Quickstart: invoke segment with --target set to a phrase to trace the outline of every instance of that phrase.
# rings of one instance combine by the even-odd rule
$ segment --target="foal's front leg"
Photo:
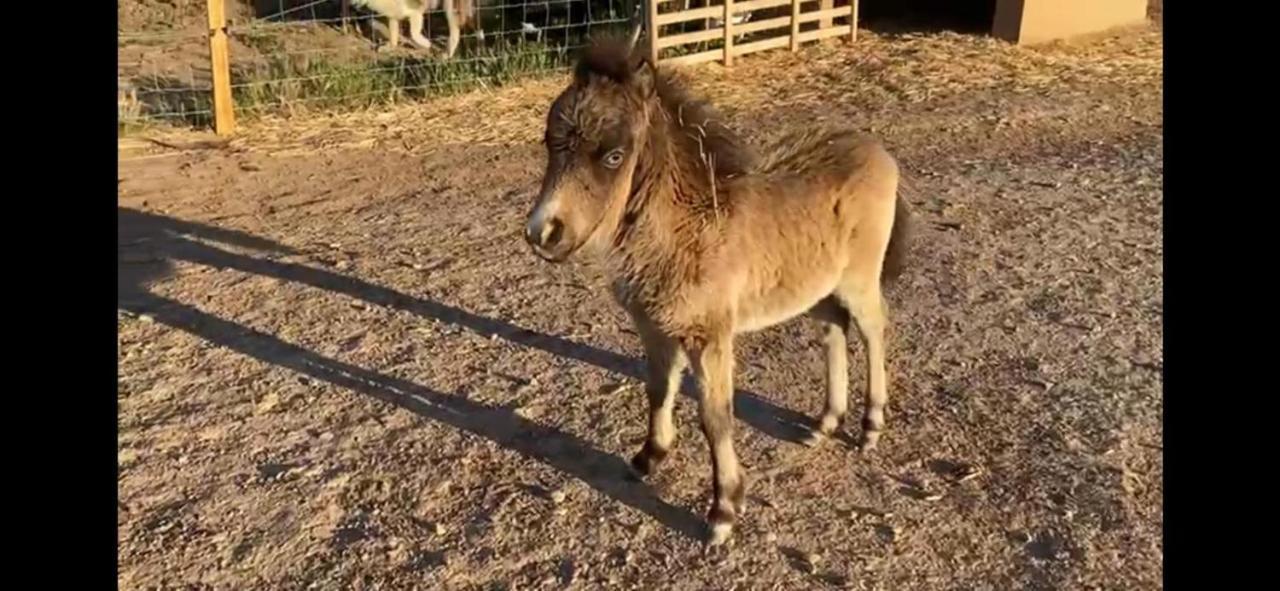
[[[731,332],[713,337],[700,346],[686,346],[700,385],[702,427],[711,451],[714,497],[708,517],[710,532],[709,545],[719,545],[730,537],[734,525],[743,508],[745,495],[744,475],[735,452],[732,439],[733,421],[732,393],[733,349]]]
[[[647,476],[666,458],[676,438],[676,431],[673,420],[673,411],[675,395],[679,387],[681,373],[686,362],[686,358],[678,343],[645,323],[636,321],[637,331],[641,336],[647,359],[647,376],[645,388],[648,400],[648,434],[642,449],[632,458],[631,465],[640,475]]]

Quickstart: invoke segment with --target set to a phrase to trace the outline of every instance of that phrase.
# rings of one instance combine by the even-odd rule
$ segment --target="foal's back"
[[[892,228],[898,177],[898,165],[878,141],[851,131],[808,131],[787,136],[767,151],[757,173],[736,179],[726,188],[732,209],[717,262],[729,272],[730,292],[736,294],[739,332],[757,330],[802,314],[847,283],[863,283],[878,279]]]

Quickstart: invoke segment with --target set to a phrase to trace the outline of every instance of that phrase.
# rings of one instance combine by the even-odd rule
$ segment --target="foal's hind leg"
[[[812,446],[821,442],[841,427],[847,413],[848,401],[848,361],[847,332],[850,326],[850,313],[836,297],[828,297],[810,310],[809,314],[823,323],[826,354],[827,380],[827,398],[823,415],[815,427],[803,443]]]
[[[642,476],[648,476],[666,458],[676,438],[676,431],[673,420],[673,411],[675,394],[679,387],[682,370],[686,363],[686,357],[677,342],[638,321],[636,325],[644,345],[648,368],[645,388],[648,400],[648,435],[642,448],[631,460],[632,468]]]
[[[845,304],[857,325],[866,353],[866,369],[867,373],[865,414],[862,422],[863,432],[860,446],[862,451],[869,451],[875,448],[885,427],[885,411],[888,401],[888,394],[886,380],[885,329],[887,325],[887,312],[878,276],[865,282],[851,282],[842,288],[838,295]]]

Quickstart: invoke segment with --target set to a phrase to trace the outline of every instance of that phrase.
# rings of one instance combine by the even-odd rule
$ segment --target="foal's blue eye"
[[[605,166],[609,168],[615,168],[621,164],[623,160],[624,152],[620,147],[611,151],[605,155],[602,161]]]

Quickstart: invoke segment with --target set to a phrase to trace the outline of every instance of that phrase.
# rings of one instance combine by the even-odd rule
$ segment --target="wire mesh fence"
[[[856,35],[857,0],[120,0],[118,91],[120,130],[160,123],[201,126],[217,123],[219,133],[232,128],[235,117],[325,109],[365,107],[504,84],[533,75],[563,70],[592,35],[604,32],[620,34],[645,21],[651,58],[677,64],[721,60],[728,66],[735,56],[789,46],[794,51],[803,43],[832,37]]]
[[[119,0],[118,47],[118,112],[121,130],[157,124],[209,126],[214,118],[210,39],[212,5],[215,1],[225,9],[231,91],[236,115],[250,117],[266,113],[288,113],[312,109],[357,108],[505,84],[521,78],[563,70],[590,36],[603,32],[624,33],[641,17],[636,0],[182,0]]]

